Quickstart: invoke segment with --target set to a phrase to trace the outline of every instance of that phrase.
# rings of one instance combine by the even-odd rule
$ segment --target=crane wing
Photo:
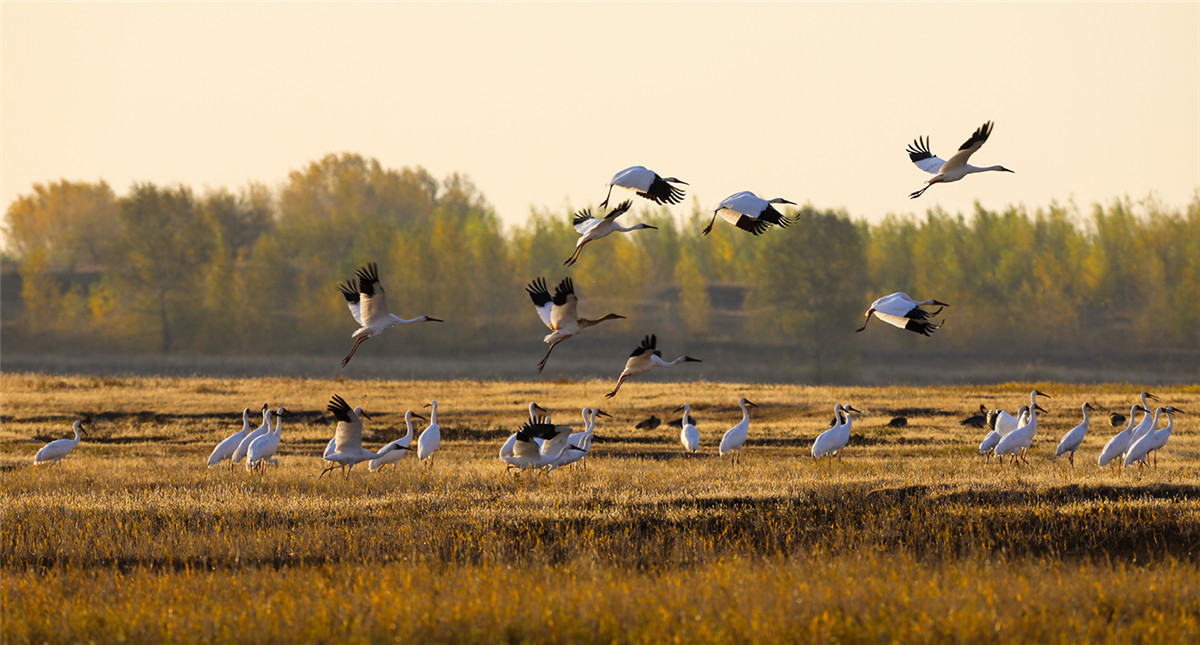
[[[577,212],[572,222],[573,227],[581,235],[585,235],[600,224],[601,221],[591,216],[590,209],[585,209]]]
[[[387,305],[386,296],[378,277],[377,264],[371,263],[364,267],[359,268],[357,272],[358,284],[358,289],[360,296],[360,303],[361,325],[368,326],[374,321],[390,315]]]
[[[334,395],[327,408],[338,421],[334,438],[335,448],[337,452],[353,451],[362,447],[361,438],[362,424],[345,400],[338,395]]]
[[[569,321],[573,322],[577,320],[577,298],[574,292],[572,278],[566,277],[556,287],[552,302],[553,306],[550,312],[550,327],[555,330],[559,329],[564,321]]]
[[[627,212],[630,208],[632,204],[632,200],[627,200],[621,203],[606,215],[605,215],[604,219],[609,220],[614,220],[621,215]]]
[[[348,309],[356,322],[362,326],[362,319],[360,313],[360,298],[359,293],[354,281],[350,280],[343,284],[338,285],[339,290],[347,302]]]
[[[551,316],[552,306],[552,299],[543,277],[539,277],[529,284],[526,289],[543,323],[550,329],[555,329]]]
[[[991,121],[985,123],[976,130],[969,139],[962,144],[957,152],[946,162],[946,166],[951,168],[956,167],[965,166],[972,155],[979,150],[989,137],[993,126]]]
[[[928,137],[919,137],[911,144],[906,149],[911,161],[920,169],[931,174],[937,174],[946,162],[942,159],[932,154],[929,149],[928,141]]]

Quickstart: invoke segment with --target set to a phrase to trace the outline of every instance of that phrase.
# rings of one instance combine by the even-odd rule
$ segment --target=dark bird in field
[[[1110,414],[1110,423],[1112,427],[1119,427],[1125,425],[1127,418],[1125,415],[1115,412]]]
[[[887,425],[890,427],[899,428],[908,426],[908,418],[901,416],[892,418]]]
[[[959,425],[977,428],[983,428],[988,425],[987,410],[985,406],[981,404],[978,412],[961,420]]]
[[[662,422],[660,418],[652,414],[651,416],[641,421],[635,425],[636,429],[645,431],[652,430],[660,426]]]

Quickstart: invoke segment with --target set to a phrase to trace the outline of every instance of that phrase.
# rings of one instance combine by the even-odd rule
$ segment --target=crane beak
[[[746,405],[753,407],[759,407],[758,405],[748,400],[746,401]]]
[[[1005,167],[1001,167],[1000,170],[1005,172],[1014,173],[1016,172],[1012,170]]]
[[[428,420],[427,418],[422,415],[419,414],[414,412],[412,415],[415,418],[423,420]]]
[[[1035,404],[1034,408],[1038,411],[1048,413],[1048,411],[1040,406],[1040,405]]]
[[[863,413],[862,411],[857,409],[852,406],[848,406],[844,409],[860,414],[864,414]]]
[[[429,316],[426,316],[426,321],[429,322],[446,322],[442,319],[440,319]]]
[[[933,304],[945,307],[952,306],[948,303],[945,303],[935,299],[933,302]]]
[[[367,419],[370,420],[373,418],[364,411],[361,414],[362,417]]]
[[[600,409],[596,409],[596,414],[602,416],[608,417],[610,418],[614,418],[612,415]]]
[[[1146,398],[1157,401],[1161,400],[1156,396],[1152,394],[1146,393]]]
[[[685,363],[686,362],[704,362],[700,359],[694,358],[686,356],[684,358]]]
[[[676,412],[684,410],[684,405],[681,405],[679,406],[672,411],[675,412]]]
[[[658,227],[653,225],[644,224],[642,228],[658,230]]]
[[[1034,392],[1035,394],[1040,396],[1044,396],[1048,398],[1053,398],[1052,396],[1035,390]]]

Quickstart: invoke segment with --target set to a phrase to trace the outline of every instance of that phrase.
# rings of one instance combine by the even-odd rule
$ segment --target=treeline
[[[386,169],[373,159],[346,154],[326,156],[293,173],[277,191],[258,185],[197,193],[188,187],[137,184],[120,197],[106,184],[61,182],[38,186],[8,206],[4,220],[9,256],[19,264],[23,313],[4,333],[5,349],[207,353],[340,353],[355,327],[335,286],[366,262],[377,262],[392,310],[403,316],[436,315],[449,323],[403,332],[419,348],[477,352],[499,343],[537,344],[544,331],[523,290],[532,278],[574,276],[585,317],[618,311],[630,319],[589,330],[590,336],[629,339],[654,330],[678,340],[788,346],[812,357],[855,356],[861,347],[906,348],[934,342],[944,349],[998,348],[1025,349],[1112,347],[1194,348],[1200,341],[1200,195],[1182,213],[1120,199],[1084,212],[1070,205],[952,214],[934,211],[922,217],[889,216],[874,225],[839,212],[802,207],[793,226],[754,237],[720,223],[708,237],[699,234],[710,214],[695,207],[685,216],[638,199],[624,223],[644,221],[659,228],[610,237],[587,247],[571,271],[561,266],[577,239],[567,212],[534,212],[523,225],[507,231],[479,191],[462,175],[438,181],[422,169]],[[944,329],[929,340],[875,323],[864,335],[852,333],[873,298],[897,290],[952,303]]]

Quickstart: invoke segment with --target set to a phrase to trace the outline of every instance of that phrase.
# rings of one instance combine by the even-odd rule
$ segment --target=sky
[[[533,208],[560,211],[599,203],[614,172],[638,164],[689,182],[687,200],[672,212],[709,211],[726,196],[744,190],[875,220],[889,213],[922,213],[936,205],[954,213],[1019,204],[1034,208],[1072,201],[1082,209],[1123,196],[1183,208],[1200,189],[1200,2],[1160,3],[338,3],[6,3],[2,4],[2,198],[5,207],[38,182],[105,180],[121,195],[135,182],[237,190],[251,182],[281,187],[290,172],[335,151],[377,158],[386,168],[423,167],[440,179],[457,172],[467,175],[510,226],[524,222]],[[904,149],[916,136],[928,135],[933,153],[947,158],[984,121],[996,123],[989,142],[971,160],[977,165],[1002,164],[1016,173],[988,173],[932,188],[917,201],[906,197],[929,177],[910,163]]]

